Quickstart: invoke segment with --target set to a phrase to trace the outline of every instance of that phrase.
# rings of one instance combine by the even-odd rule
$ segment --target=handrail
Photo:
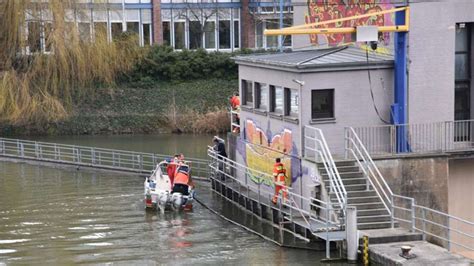
[[[440,153],[464,151],[474,151],[474,120],[456,120],[454,121],[443,121],[424,123],[420,123],[389,125],[383,125],[359,127],[352,128],[363,141],[363,143],[372,156],[374,155],[381,156],[400,154],[423,154]],[[401,133],[406,136],[405,140],[396,137]]]
[[[268,198],[269,200],[273,197],[274,193],[273,191],[263,190],[260,183],[249,182],[247,176],[248,173],[258,174],[270,180],[272,185],[275,187],[276,183],[270,174],[259,171],[259,170],[250,168],[233,160],[220,156],[209,145],[208,150],[208,155],[210,159],[209,167],[216,173],[236,183],[239,187],[244,187],[258,194],[258,203],[263,204],[260,197]],[[293,210],[297,211],[303,218],[308,227],[311,228],[311,221],[318,221],[321,223],[326,223],[335,226],[340,226],[339,221],[331,221],[331,212],[339,209],[337,209],[332,207],[330,203],[310,197],[305,197],[292,191],[292,188],[284,184],[282,189],[286,190],[288,198],[288,202],[284,202],[279,206],[286,206]],[[296,200],[303,200],[309,207],[314,206],[321,209],[327,216],[325,220],[320,220],[323,218],[297,205]],[[244,177],[232,176],[227,169],[232,169],[238,171],[244,172]],[[223,182],[218,178],[214,178],[218,182]]]
[[[0,138],[0,156],[5,156],[33,160],[45,161],[53,163],[61,163],[118,170],[146,173],[151,173],[159,162],[173,156],[170,155],[157,154],[132,151],[118,150],[103,148],[54,143],[15,139],[4,138]],[[193,166],[193,172],[202,177],[207,175],[207,170],[208,161],[203,159],[191,158],[186,158]]]
[[[393,220],[410,224],[412,230],[422,233],[425,239],[427,235],[440,240],[446,241],[448,250],[451,250],[451,244],[473,251],[474,251],[474,235],[465,232],[474,230],[474,222],[469,221],[446,213],[423,206],[417,205],[414,198],[395,194],[392,191],[377,167],[366,148],[353,128],[350,127],[346,129],[345,139],[346,137],[346,150],[347,154],[351,154],[364,172],[367,178],[376,192],[381,199],[391,216],[392,220],[392,228],[394,225]],[[451,234],[455,233],[469,240],[471,244],[462,244],[452,239]],[[470,227],[464,231],[458,228],[453,228],[450,220],[460,223],[464,226]],[[437,233],[430,232],[434,230],[433,227],[446,231],[447,237],[444,237]],[[410,209],[397,203],[396,199],[401,199],[409,203]],[[396,210],[405,212],[409,218],[405,216],[401,218]],[[447,220],[447,225],[444,225],[437,220]],[[426,217],[427,212],[432,213],[431,218]],[[421,222],[421,228],[418,226]],[[427,229],[427,225],[431,227]]]
[[[319,157],[325,169],[329,179],[330,191],[333,191],[336,197],[338,204],[344,208],[347,204],[347,192],[345,188],[337,168],[335,162],[329,149],[327,142],[321,129],[308,126],[304,126],[304,156],[317,162]],[[311,151],[316,154],[314,154],[314,158],[310,158],[307,151]],[[313,137],[309,135],[315,135]]]

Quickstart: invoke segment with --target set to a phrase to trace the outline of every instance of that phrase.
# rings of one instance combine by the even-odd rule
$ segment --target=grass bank
[[[25,125],[0,125],[0,133],[5,136],[20,135],[65,135],[155,133],[179,132],[188,133],[218,133],[227,131],[229,127],[229,118],[226,110],[228,97],[238,88],[237,80],[217,79],[173,82],[141,81],[137,82],[124,83],[112,90],[105,89],[84,100],[75,104],[69,117],[60,121]]]

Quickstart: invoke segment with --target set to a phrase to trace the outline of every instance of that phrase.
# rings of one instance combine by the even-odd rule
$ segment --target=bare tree
[[[248,11],[255,27],[258,27],[260,23],[262,28],[262,32],[256,32],[257,35],[256,38],[266,38],[262,35],[264,30],[263,25],[264,21],[266,25],[266,29],[280,29],[280,24],[279,20],[280,16],[280,9],[279,11],[280,1],[278,0],[273,0],[270,6],[266,6],[249,8]],[[288,27],[292,26],[293,13],[291,13],[288,8],[287,10],[283,12],[283,27]],[[283,44],[287,39],[291,39],[291,36],[287,35],[288,36],[283,36]],[[275,39],[275,43],[278,37],[274,36],[269,38]]]

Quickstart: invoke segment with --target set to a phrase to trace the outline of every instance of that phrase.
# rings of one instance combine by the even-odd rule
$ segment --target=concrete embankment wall
[[[375,162],[381,173],[394,193],[400,195],[412,197],[416,200],[416,204],[447,213],[454,216],[459,217],[468,221],[474,221],[474,175],[474,158],[460,158],[453,155],[443,155],[435,156],[417,156],[377,159]],[[435,221],[443,225],[449,225],[453,228],[469,234],[474,235],[474,227],[466,225],[453,219],[449,220],[438,215],[432,215]],[[449,236],[451,240],[461,244],[473,246],[474,240],[464,237],[456,232],[452,231]],[[447,231],[437,226],[426,225],[426,228],[434,232],[441,237],[448,237]],[[436,243],[447,248],[447,242],[436,239],[430,239]],[[451,245],[453,251],[458,251],[465,250],[455,245]],[[422,224],[417,220],[417,227],[421,228]]]
[[[415,198],[418,205],[421,205],[441,211],[448,212],[448,189],[449,161],[447,155],[440,157],[419,157],[383,159],[375,160],[377,166],[395,195],[396,194]]]

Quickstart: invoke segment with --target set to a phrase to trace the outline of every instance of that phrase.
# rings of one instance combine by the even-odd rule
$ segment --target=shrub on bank
[[[208,52],[204,49],[192,50],[174,51],[170,46],[152,46],[144,57],[136,66],[134,70],[129,77],[129,81],[138,82],[145,80],[148,81],[152,80],[157,81],[181,81],[201,79],[237,79],[238,75],[238,67],[231,58],[236,55],[251,53],[251,50],[242,50],[234,53],[212,52]]]

